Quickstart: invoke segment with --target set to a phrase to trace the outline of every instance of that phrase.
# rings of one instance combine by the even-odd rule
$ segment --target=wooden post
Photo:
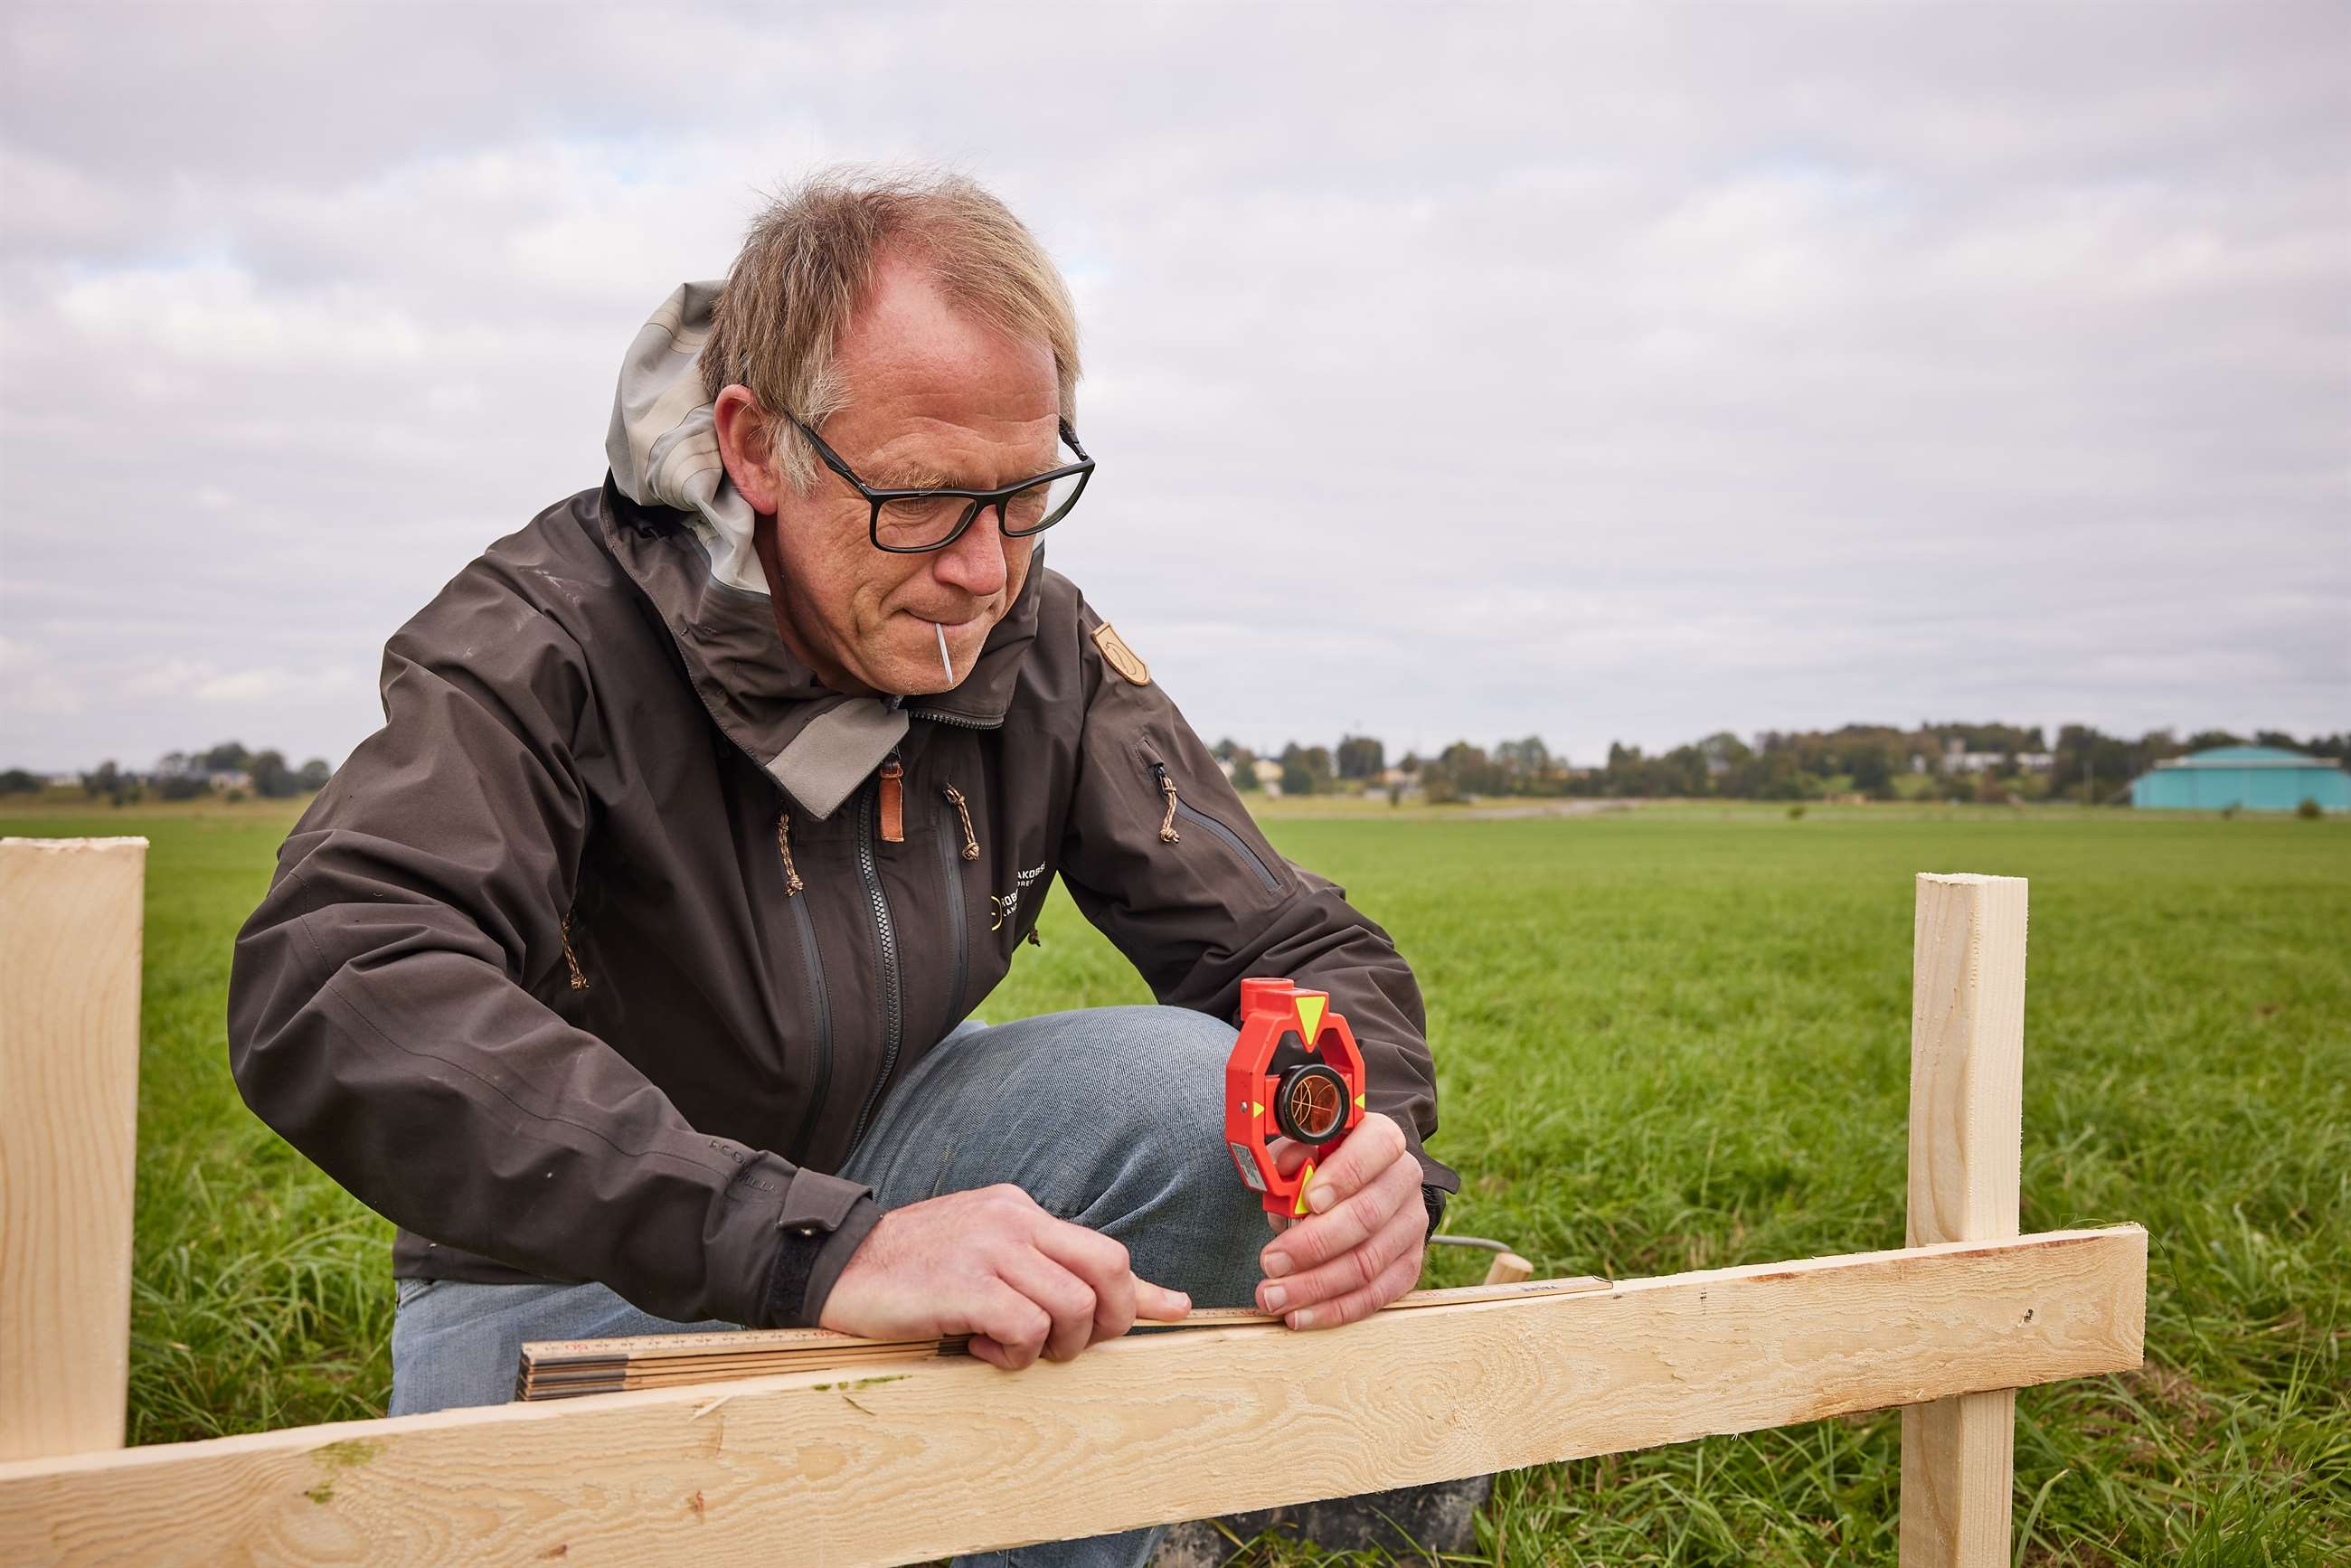
[[[1913,1051],[1909,1122],[1907,1244],[2001,1240],[2018,1236],[2027,885],[2022,878],[1922,874],[1917,877],[1914,934]],[[2011,1389],[1966,1394],[1906,1408],[1903,1415],[1900,1562],[1904,1568],[2008,1568],[2010,1554],[2015,1393]]]
[[[1484,1277],[1483,1283],[1489,1285],[1514,1283],[1531,1280],[1533,1271],[1532,1266],[1529,1260],[1514,1253],[1503,1252],[1496,1256]]]
[[[0,839],[0,1460],[36,1458],[121,1447],[125,1432],[138,1067],[145,839],[40,840]]]

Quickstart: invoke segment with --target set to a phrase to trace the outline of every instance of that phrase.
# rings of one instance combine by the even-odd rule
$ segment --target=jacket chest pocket
[[[806,1001],[814,1060],[806,1103],[789,1151],[794,1159],[803,1157],[831,1093],[834,1054],[832,1007],[811,903],[793,856],[789,812],[778,814],[776,841],[784,880],[786,939],[789,951],[778,956],[786,967],[797,968]]]
[[[1135,753],[1161,815],[1155,836],[1160,844],[1173,846],[1184,843],[1187,832],[1210,841],[1269,894],[1280,894],[1282,883],[1267,862],[1242,835],[1227,823],[1183,800],[1180,780],[1147,741],[1136,743]]]
[[[963,1016],[970,983],[971,933],[967,877],[977,872],[982,858],[968,800],[953,782],[940,786],[935,858],[939,865],[941,904],[946,912],[949,977],[945,1028],[952,1028]]]

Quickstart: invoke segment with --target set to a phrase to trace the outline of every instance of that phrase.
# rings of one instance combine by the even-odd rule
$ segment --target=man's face
[[[868,504],[839,476],[821,465],[808,494],[794,493],[766,457],[766,433],[747,391],[730,385],[715,409],[722,455],[736,486],[757,510],[773,514],[784,581],[772,586],[795,653],[834,689],[913,695],[945,691],[968,674],[991,628],[1010,607],[1026,580],[1035,540],[1002,537],[995,510],[985,507],[954,545],[921,555],[887,553],[871,544]],[[868,486],[996,488],[1058,465],[1059,388],[1052,354],[1044,341],[1011,340],[957,312],[917,267],[885,256],[870,300],[836,346],[836,367],[848,392],[848,406],[822,423],[824,440]],[[942,668],[937,628],[943,626],[955,674]]]

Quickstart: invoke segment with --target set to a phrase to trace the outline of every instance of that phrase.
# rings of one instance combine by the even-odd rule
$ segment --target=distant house
[[[1262,789],[1270,798],[1279,798],[1281,793],[1282,767],[1279,762],[1265,758],[1257,758],[1253,764],[1254,775]]]
[[[207,785],[215,791],[249,789],[252,786],[252,778],[248,771],[238,769],[214,769],[204,775]]]
[[[2016,766],[2023,772],[2048,772],[2054,767],[2054,754],[2043,752],[1971,751],[1964,749],[1964,742],[1956,737],[1948,741],[1942,764],[1945,773],[1987,773],[2005,766],[2012,756]],[[1924,771],[1924,758],[1914,754],[1912,760],[1912,771]]]
[[[2330,811],[2351,811],[2351,775],[2335,762],[2279,747],[2232,745],[2157,763],[2129,785],[2134,808],[2162,810],[2240,810],[2291,811],[2307,798]]]

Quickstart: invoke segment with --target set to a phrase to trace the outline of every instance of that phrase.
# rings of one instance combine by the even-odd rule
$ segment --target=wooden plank
[[[893,1563],[1419,1483],[2137,1365],[2143,1334],[2146,1235],[2128,1227],[1625,1281],[1607,1291],[1381,1313],[1343,1329],[1300,1334],[1270,1325],[1128,1337],[1011,1375],[965,1357],[890,1366],[868,1378],[821,1373],[322,1427],[0,1467],[0,1561],[15,1563],[361,1561]]]
[[[967,1336],[919,1340],[873,1340],[820,1329],[718,1331],[526,1343],[521,1346],[517,1397],[573,1397],[579,1394],[831,1368],[881,1357],[903,1361],[967,1353]],[[1495,1281],[1490,1276],[1483,1284],[1410,1291],[1381,1310],[1395,1312],[1479,1301],[1611,1289],[1612,1281],[1593,1276]],[[1177,1323],[1138,1325],[1139,1333],[1184,1333],[1205,1328],[1279,1322],[1281,1317],[1242,1307],[1196,1308]]]
[[[559,1363],[571,1359],[632,1360],[681,1356],[699,1358],[741,1351],[808,1354],[816,1357],[887,1347],[935,1350],[947,1340],[873,1340],[819,1328],[789,1329],[718,1331],[526,1343],[522,1347],[525,1364]],[[1390,1312],[1608,1289],[1614,1282],[1599,1276],[1574,1277],[1411,1291],[1381,1310]],[[1246,1307],[1196,1308],[1176,1323],[1137,1325],[1144,1332],[1158,1333],[1279,1322],[1281,1317]]]
[[[1923,874],[1917,878],[1914,931],[1914,986],[1907,1237],[1912,1245],[2011,1239],[2018,1234],[2028,883],[2022,878]],[[1903,1420],[1900,1560],[1905,1568],[2006,1568],[2010,1562],[2015,1394],[2013,1388],[1970,1394],[1906,1409]]]
[[[145,839],[43,840],[0,838],[0,1459],[18,1459],[120,1447],[126,1411]]]

